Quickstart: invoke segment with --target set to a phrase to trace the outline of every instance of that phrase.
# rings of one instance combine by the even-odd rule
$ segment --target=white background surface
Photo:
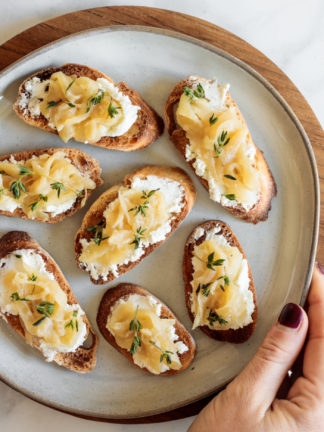
[[[269,3],[256,0],[227,0],[226,2],[218,0],[174,0],[141,2],[128,0],[126,4],[152,6],[184,12],[210,21],[234,33],[253,45],[275,62],[293,81],[309,102],[323,126],[324,124],[324,58],[322,54],[324,49],[324,29],[322,25],[324,16],[324,3],[319,0],[310,0],[306,2],[299,0],[274,0]],[[116,425],[91,422],[56,412],[31,401],[0,383],[0,432],[22,429],[27,432],[37,429],[49,432],[59,429],[82,432],[90,429],[94,431],[124,431],[128,432],[147,431],[166,431],[171,429],[175,432],[186,430],[193,418],[155,425]],[[37,23],[74,10],[100,6],[125,4],[119,1],[111,2],[83,0],[58,1],[46,0],[36,0],[29,2],[22,0],[16,0],[8,2],[0,1],[0,15],[2,19],[0,34],[0,44],[16,34]]]

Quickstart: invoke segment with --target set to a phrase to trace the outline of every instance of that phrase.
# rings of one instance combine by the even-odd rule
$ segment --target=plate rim
[[[42,55],[54,48],[64,44],[74,39],[80,39],[97,34],[103,34],[118,31],[133,31],[156,34],[182,40],[208,50],[217,55],[223,57],[242,69],[253,77],[263,85],[279,103],[286,112],[295,126],[304,144],[310,162],[313,182],[314,198],[315,203],[312,236],[311,252],[309,257],[305,281],[299,304],[303,306],[306,300],[312,275],[312,270],[315,262],[318,240],[320,217],[320,192],[319,179],[317,165],[311,142],[301,122],[293,110],[285,99],[281,94],[264,76],[245,62],[224,50],[217,47],[209,43],[183,33],[159,27],[140,25],[120,24],[122,25],[107,25],[80,31],[60,38],[34,50],[15,61],[0,71],[0,81],[18,66],[27,62],[35,57]],[[89,419],[118,420],[124,420],[139,419],[163,413],[186,406],[205,398],[222,390],[235,376],[228,381],[216,387],[212,390],[201,394],[197,397],[191,398],[162,409],[151,410],[145,413],[135,416],[130,417],[126,415],[108,415],[92,413],[88,413],[84,411],[72,408],[68,408],[58,403],[43,398],[24,388],[14,384],[10,379],[6,377],[0,372],[0,381],[27,397],[43,405],[62,412],[78,416],[84,416]]]

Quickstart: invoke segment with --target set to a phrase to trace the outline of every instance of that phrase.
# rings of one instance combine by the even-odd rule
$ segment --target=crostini
[[[123,183],[114,185],[100,196],[90,208],[83,219],[82,225],[75,237],[75,250],[77,265],[90,274],[91,281],[96,284],[103,284],[113,280],[131,269],[166,240],[176,229],[189,213],[194,205],[196,194],[194,185],[188,175],[182,169],[162,166],[147,166],[126,176]]]
[[[188,238],[184,248],[183,273],[185,285],[185,296],[187,309],[194,328],[198,328],[210,337],[219,341],[235,343],[242,343],[249,339],[255,329],[257,320],[257,308],[256,295],[251,271],[246,257],[236,237],[229,227],[223,222],[216,220],[203,223],[195,228]]]
[[[196,349],[195,343],[192,337],[167,306],[146,290],[139,286],[127,283],[123,283],[106,291],[100,303],[97,316],[97,322],[99,329],[106,340],[129,360],[132,364],[149,373],[156,375],[174,375],[186,369],[193,361]]]
[[[211,199],[220,204],[235,216],[245,221],[255,223],[266,220],[271,207],[271,201],[277,192],[276,183],[262,153],[254,143],[244,119],[238,107],[228,91],[229,85],[219,85],[216,80],[209,80],[198,76],[192,75],[178,83],[170,94],[165,107],[165,119],[170,138],[180,153],[209,193]]]
[[[19,87],[18,97],[14,105],[14,109],[18,116],[31,125],[58,135],[66,143],[70,138],[83,143],[121,151],[131,151],[143,148],[154,142],[163,132],[163,121],[153,109],[149,107],[136,91],[131,89],[123,82],[116,84],[111,78],[99,71],[84,65],[67,63],[59,67],[51,67],[40,71],[27,78]]]
[[[48,362],[52,361],[73,371],[81,373],[90,372],[95,366],[98,340],[96,335],[93,331],[90,323],[58,266],[50,255],[32,238],[26,232],[12,231],[4,235],[0,240],[0,316],[29,344],[40,351]],[[87,348],[82,346],[90,333],[92,337],[91,347]]]
[[[68,148],[60,149],[49,148],[24,151],[7,155],[0,156],[0,215],[15,216],[40,222],[55,223],[62,221],[66,217],[72,215],[83,206],[93,190],[102,185],[101,170],[97,161],[80,150]]]

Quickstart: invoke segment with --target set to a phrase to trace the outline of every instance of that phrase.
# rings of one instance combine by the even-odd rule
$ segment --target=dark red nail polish
[[[324,269],[319,262],[317,262],[317,266],[321,273],[324,274]]]
[[[293,303],[287,303],[283,308],[279,316],[278,321],[280,324],[293,329],[297,329],[300,325],[303,317],[303,313],[302,310],[297,304]]]

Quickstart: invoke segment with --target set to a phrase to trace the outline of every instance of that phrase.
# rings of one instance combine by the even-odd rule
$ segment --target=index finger
[[[308,297],[308,304],[309,332],[305,348],[303,364],[303,376],[312,386],[313,391],[318,395],[324,396],[324,275],[316,266],[313,273],[312,281]],[[297,389],[294,386],[298,387],[298,380],[291,389],[291,393],[294,394]],[[305,381],[303,384],[299,390],[302,391],[305,386]]]

